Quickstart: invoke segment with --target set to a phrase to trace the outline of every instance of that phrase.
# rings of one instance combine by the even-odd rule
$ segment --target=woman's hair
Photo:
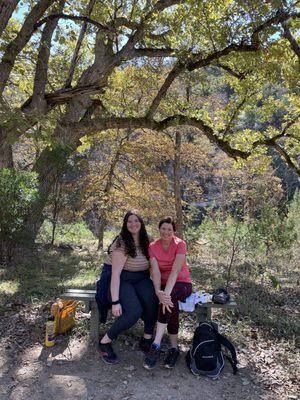
[[[135,243],[131,233],[128,231],[127,224],[128,220],[130,216],[135,215],[138,219],[141,225],[141,228],[139,234],[139,244],[143,253],[148,260],[149,258],[149,253],[148,249],[149,245],[149,238],[146,230],[145,225],[143,220],[137,212],[133,211],[128,211],[124,217],[121,231],[119,235],[117,235],[111,244],[108,249],[108,253],[110,253],[110,249],[113,243],[116,242],[116,247],[121,247],[123,241],[125,248],[125,253],[134,258],[137,256]]]
[[[159,230],[164,223],[172,224],[173,230],[176,231],[176,226],[174,220],[173,221],[172,217],[168,216],[160,220],[159,225],[158,223]]]

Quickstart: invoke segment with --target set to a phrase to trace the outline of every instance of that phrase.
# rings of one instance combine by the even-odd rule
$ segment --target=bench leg
[[[98,342],[99,340],[99,314],[97,304],[96,302],[92,302],[90,306],[91,311],[90,328],[90,337],[92,341],[94,341]]]
[[[89,302],[85,302],[84,312],[87,313],[91,312],[90,311],[90,303]]]
[[[211,321],[211,308],[207,307],[198,307],[197,309],[196,307],[199,323],[201,323],[207,321]]]

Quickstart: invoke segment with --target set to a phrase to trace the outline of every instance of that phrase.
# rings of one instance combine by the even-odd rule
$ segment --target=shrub
[[[36,199],[38,195],[38,187],[37,174],[32,172],[24,171],[17,171],[13,169],[4,168],[0,170],[0,258],[5,262],[11,260],[15,247],[26,239],[22,233],[25,217],[31,205]]]

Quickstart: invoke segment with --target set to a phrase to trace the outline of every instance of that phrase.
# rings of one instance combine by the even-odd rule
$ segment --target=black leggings
[[[157,317],[158,302],[150,275],[149,270],[137,272],[126,271],[122,270],[120,277],[120,286],[119,297],[122,308],[122,315],[116,319],[107,333],[108,337],[112,340],[116,339],[120,333],[130,328],[142,317],[144,321],[144,333],[152,335],[153,333]]]

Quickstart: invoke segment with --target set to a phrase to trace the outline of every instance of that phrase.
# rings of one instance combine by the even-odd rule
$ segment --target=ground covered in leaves
[[[108,366],[99,359],[95,345],[88,340],[89,316],[79,306],[76,327],[69,335],[58,337],[56,345],[48,350],[43,345],[44,330],[51,303],[65,287],[92,287],[99,271],[99,255],[84,249],[38,248],[23,259],[14,270],[6,268],[1,269],[2,284],[1,288],[0,363],[0,399],[4,400],[84,399],[126,400],[159,398],[168,400],[235,399],[298,399],[299,356],[297,338],[299,331],[299,298],[296,285],[287,285],[279,291],[266,284],[248,280],[234,284],[231,290],[240,306],[236,313],[214,312],[213,319],[218,322],[220,331],[228,336],[236,345],[239,359],[239,373],[234,377],[231,367],[227,365],[219,380],[214,381],[193,376],[188,370],[184,361],[184,355],[190,344],[197,322],[195,314],[182,314],[180,337],[182,357],[172,372],[158,366],[152,373],[142,368],[143,355],[137,348],[137,343],[142,331],[142,324],[138,325],[120,337],[116,345],[121,362],[115,366]],[[209,289],[218,284],[219,267],[206,257],[198,257],[190,261],[195,289]],[[100,331],[105,332],[106,327],[102,326]]]

